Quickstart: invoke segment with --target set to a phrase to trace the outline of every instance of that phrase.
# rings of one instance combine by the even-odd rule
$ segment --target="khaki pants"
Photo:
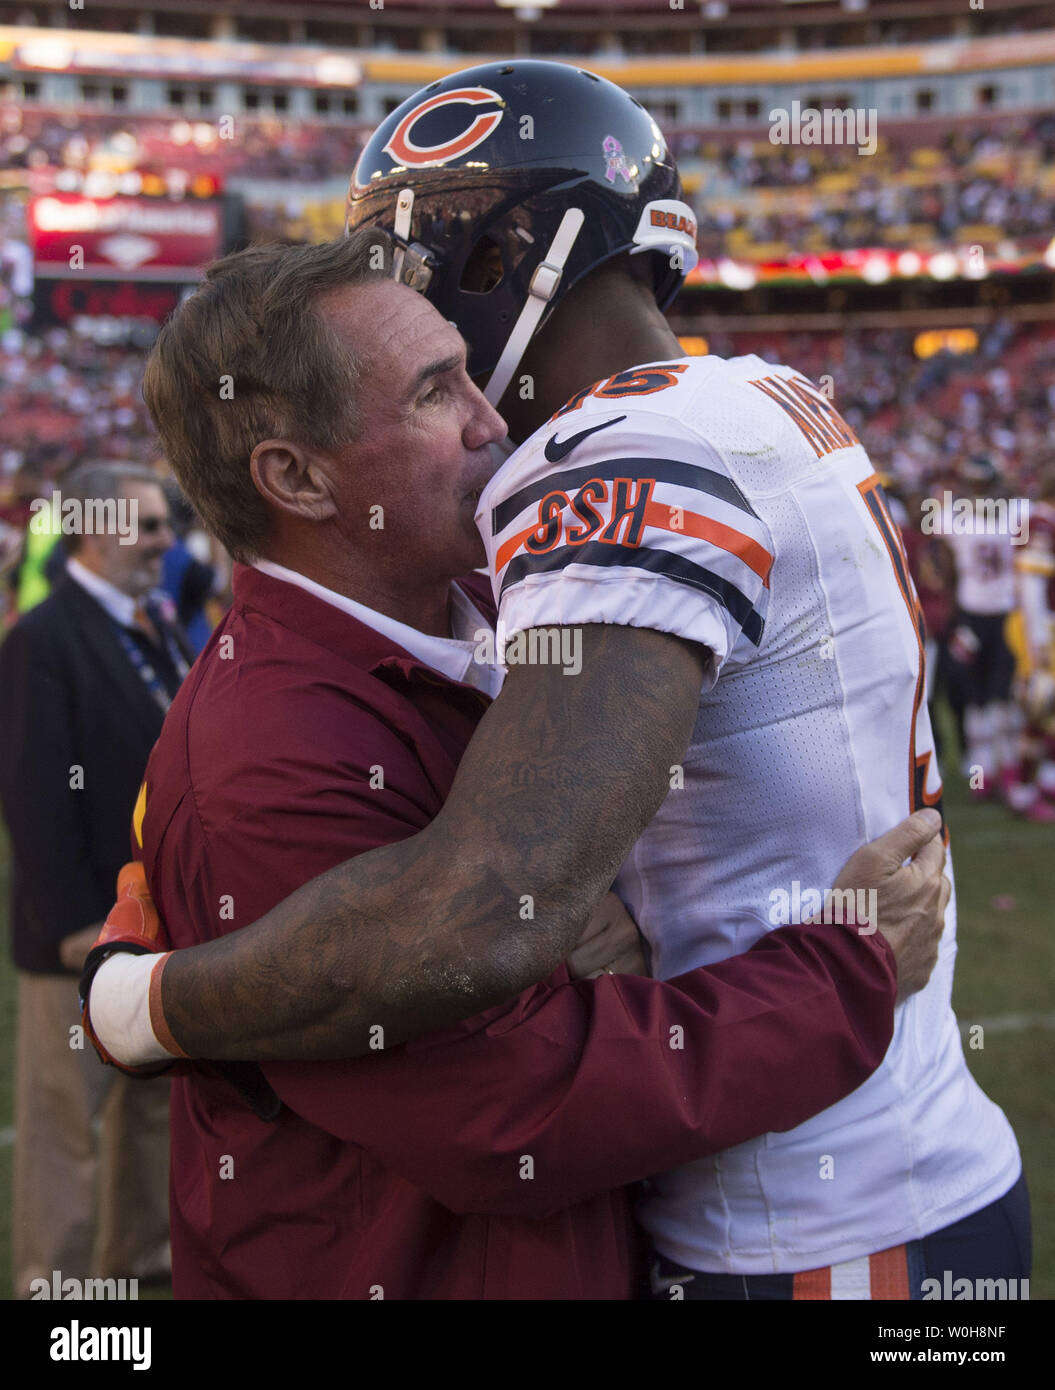
[[[28,1297],[32,1279],[45,1278],[50,1286],[54,1270],[64,1278],[155,1278],[169,1269],[168,1233],[169,1081],[137,1081],[110,1067],[104,1067],[86,1038],[82,1049],[70,1048],[71,1028],[80,1022],[75,978],[18,972],[18,976],[12,1277],[16,1297]]]

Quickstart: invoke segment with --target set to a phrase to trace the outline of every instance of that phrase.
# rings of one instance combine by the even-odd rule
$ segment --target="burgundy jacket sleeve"
[[[368,1059],[344,1062],[267,1064],[267,1075],[288,1106],[305,1119],[357,1145],[458,1213],[541,1217],[597,1194],[738,1144],[767,1131],[790,1129],[845,1096],[863,1082],[881,1061],[892,1035],[895,974],[893,954],[881,937],[862,937],[844,926],[810,925],[773,930],[748,953],[666,982],[628,975],[570,983],[564,970],[514,1001],[435,1035]]]

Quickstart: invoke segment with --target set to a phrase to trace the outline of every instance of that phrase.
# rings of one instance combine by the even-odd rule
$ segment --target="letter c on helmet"
[[[496,92],[483,87],[468,87],[450,90],[423,101],[404,116],[383,148],[397,163],[412,167],[421,167],[444,164],[478,146],[496,129],[504,114],[504,101]],[[417,121],[427,113],[447,105],[464,104],[470,107],[484,103],[497,103],[501,109],[477,114],[465,130],[458,135],[438,145],[422,146],[415,143],[410,134]]]

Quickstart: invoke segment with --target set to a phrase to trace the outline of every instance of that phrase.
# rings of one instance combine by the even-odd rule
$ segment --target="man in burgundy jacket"
[[[514,1001],[414,1043],[353,1061],[270,1063],[263,1070],[285,1106],[267,1123],[236,1099],[228,1080],[205,1071],[173,1082],[172,1223],[174,1286],[177,1297],[429,1298],[628,1298],[634,1293],[633,1225],[624,1185],[648,1172],[798,1121],[882,1055],[891,992],[883,972],[861,957],[855,973],[848,954],[841,977],[866,1044],[853,1056],[835,1000],[812,991],[778,1002],[751,980],[758,964],[745,955],[706,975],[685,998],[632,978],[569,983],[566,966]],[[155,900],[175,945],[189,945],[257,919],[306,880],[357,853],[414,833],[437,815],[487,698],[332,604],[271,573],[238,568],[232,609],[181,693],[148,766],[142,853]],[[772,1093],[778,1055],[809,1033],[815,1044],[809,1067],[788,1071],[783,1099]],[[690,1035],[686,1051],[669,1045],[676,1026]],[[219,656],[226,637],[240,661]],[[640,1040],[655,1036],[653,1060]]]
[[[791,1127],[855,1088],[879,1062],[891,1037],[896,958],[885,938],[827,926],[782,928],[742,957],[666,982],[630,975],[572,982],[560,960],[667,786],[667,770],[689,738],[701,671],[697,652],[661,634],[604,627],[590,637],[581,677],[510,671],[500,703],[495,673],[474,660],[474,636],[490,619],[479,580],[452,582],[483,554],[472,516],[502,423],[467,379],[461,338],[421,297],[390,281],[360,283],[354,241],[333,247],[264,248],[227,259],[164,334],[147,379],[147,397],[184,488],[220,536],[255,567],[236,568],[233,606],[180,691],[151,759],[134,831],[152,892],[175,946],[211,945],[165,957],[166,969],[218,964],[246,927],[327,869],[350,884],[347,912],[311,921],[316,967],[335,953],[325,984],[363,1013],[356,1060],[268,1062],[262,1070],[281,1106],[246,1105],[252,1077],[204,1064],[173,1083],[172,1214],[174,1289],[180,1298],[632,1298],[638,1271],[627,1184],[765,1131]],[[218,435],[200,480],[180,431],[193,418],[178,385],[196,345],[199,400],[231,350],[209,328],[241,307],[294,355],[311,355],[294,324],[317,318],[350,350],[371,324],[370,370],[360,383],[360,428],[351,444],[319,446],[296,412],[295,360],[271,366],[285,430],[262,440],[258,417],[244,422],[254,446],[243,455]],[[225,982],[216,1010],[233,1025],[249,1000],[265,999],[274,1023],[264,1052],[235,1050],[212,1056],[298,1056],[280,1035],[294,953],[262,951]],[[581,701],[598,701],[576,736],[611,751],[603,788],[579,777],[551,783],[549,700],[567,728]],[[250,452],[252,485],[267,505],[254,543],[230,497],[209,506],[226,449],[233,480]],[[536,914],[498,937],[503,979],[480,986],[481,943],[528,898]],[[591,694],[593,654],[609,644],[629,685]],[[420,961],[439,1012],[413,1013]],[[561,901],[575,930],[545,944]],[[259,393],[267,370],[257,359],[241,369]],[[474,1015],[398,1047],[430,1022]],[[366,517],[382,507],[387,534],[371,538]],[[319,384],[310,406],[321,417],[326,394]],[[194,1043],[172,1013],[176,1043]]]

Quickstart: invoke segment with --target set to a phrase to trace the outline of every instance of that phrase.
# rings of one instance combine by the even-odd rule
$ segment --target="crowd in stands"
[[[702,255],[756,258],[873,246],[909,247],[919,250],[950,244],[980,244],[989,251],[1008,239],[1048,241],[1055,230],[1055,114],[1010,124],[998,134],[990,127],[952,130],[921,140],[918,129],[911,138],[887,138],[880,124],[879,147],[874,155],[861,155],[855,145],[775,145],[766,140],[718,139],[685,132],[671,136],[681,167],[698,171],[692,196],[699,219],[699,244]]]
[[[85,170],[89,168],[155,170],[164,174],[176,167],[193,175],[206,172],[224,178],[251,178],[311,185],[351,173],[369,131],[359,124],[293,120],[285,114],[234,117],[229,136],[221,134],[219,111],[192,115],[134,115],[78,109],[52,110],[5,106],[0,109],[0,165],[7,168]]]
[[[1055,415],[1055,335],[1050,326],[1018,327],[1005,318],[978,332],[977,350],[959,356],[943,351],[921,360],[914,353],[914,330],[830,333],[765,333],[711,334],[708,348],[722,357],[753,352],[772,362],[787,362],[830,393],[835,404],[862,439],[878,469],[906,489],[930,488],[957,479],[962,463],[974,457],[990,458],[1001,476],[1027,496],[1055,457],[1050,421]]]
[[[144,446],[152,432],[140,389],[145,355],[141,349],[103,346],[66,328],[56,328],[37,334],[12,329],[0,339],[0,474],[8,478],[23,468],[48,478],[88,460],[141,460]]]
[[[865,444],[878,468],[907,487],[929,487],[956,475],[960,461],[979,456],[990,458],[1003,476],[1027,493],[1055,452],[1049,424],[1055,411],[1055,334],[1050,327],[1016,326],[1000,319],[978,334],[977,350],[960,356],[941,351],[923,360],[914,355],[912,331],[711,334],[708,349],[724,357],[753,351],[769,361],[790,363],[827,390]],[[150,455],[152,430],[140,390],[145,351],[129,346],[102,346],[65,327],[38,333],[10,330],[0,338],[0,502],[17,477],[46,481],[87,460],[141,460]]]
[[[1055,199],[1055,115],[1048,113],[995,127],[939,128],[921,139],[920,128],[880,127],[877,153],[866,157],[849,145],[774,145],[765,136],[671,130],[671,146],[684,170],[699,219],[699,245],[702,256],[759,259],[870,246],[927,249],[938,245],[978,244],[991,251],[1010,238],[1044,245],[1052,236]],[[265,180],[292,184],[291,195],[351,174],[368,131],[357,124],[295,121],[283,116],[236,118],[231,139],[220,138],[217,120],[76,111],[61,111],[0,109],[0,161],[8,168],[121,171],[208,173],[225,180]],[[287,235],[300,214],[280,206],[253,210],[264,231]]]

